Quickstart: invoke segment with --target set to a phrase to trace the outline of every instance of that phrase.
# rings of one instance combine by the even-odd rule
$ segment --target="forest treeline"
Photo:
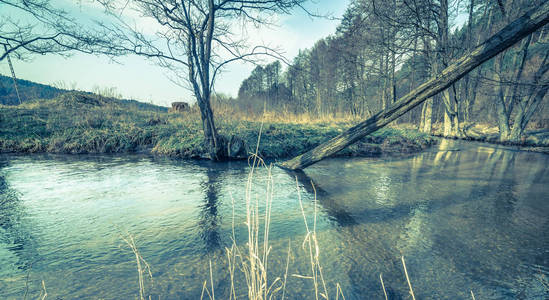
[[[287,67],[278,61],[262,66],[257,66],[241,84],[237,98],[233,99],[219,95],[212,99],[214,106],[235,108],[247,114],[258,115],[265,110],[275,114],[308,114],[319,118],[345,116],[366,118],[383,109],[431,77],[435,76],[454,59],[462,56],[523,13],[544,2],[536,0],[509,0],[505,1],[485,0],[356,0],[349,5],[335,33],[318,41],[312,48],[302,50]],[[519,142],[527,126],[538,128],[549,128],[549,120],[545,112],[549,85],[549,28],[545,26],[522,41],[465,76],[442,93],[434,97],[401,118],[397,122],[414,124],[423,132],[432,133],[434,127],[440,128],[442,135],[462,137],[473,124],[491,124],[499,127],[499,140],[503,142]]]

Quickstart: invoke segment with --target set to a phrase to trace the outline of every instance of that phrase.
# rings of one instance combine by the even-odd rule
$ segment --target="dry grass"
[[[149,283],[150,281],[151,288],[154,283],[152,273],[149,265],[143,258],[138,250],[134,240],[133,235],[127,234],[128,238],[122,238],[127,244],[131,249],[135,256],[138,274],[139,296],[138,300],[145,300],[146,290],[145,279],[144,275],[148,275]],[[149,300],[152,298],[149,295]]]
[[[44,280],[41,281],[42,287],[41,292],[39,296],[39,299],[42,300],[46,299],[47,295],[48,295],[47,292]]]
[[[199,114],[196,109],[183,113],[168,113],[149,105],[118,101],[101,98],[90,98],[85,101],[66,96],[56,99],[30,102],[14,107],[0,105],[0,152],[32,153],[39,152],[82,154],[87,153],[121,153],[146,152],[180,158],[208,158],[208,152],[203,143],[202,125]],[[215,119],[219,134],[229,139],[234,136],[241,138],[247,147],[256,144],[260,123],[257,119],[263,119],[265,130],[262,145],[259,153],[263,158],[278,159],[296,156],[328,139],[337,135],[356,122],[349,116],[319,118],[314,115],[305,114],[301,115],[266,113],[264,118],[246,114],[227,111],[215,111]],[[433,139],[425,135],[418,136],[414,131],[386,129],[360,141],[370,145],[351,147],[343,151],[348,155],[361,155],[381,152],[379,145],[387,138],[399,139],[405,144],[421,149],[431,144]],[[247,149],[250,153],[254,153],[252,149]]]
[[[279,112],[275,111],[266,111],[260,115],[226,107],[214,107],[214,110],[216,117],[221,119],[254,122],[259,119],[263,119],[265,123],[294,124],[308,125],[315,124],[355,124],[366,119],[365,117],[348,114],[327,114],[319,115],[315,113],[296,113],[289,111],[283,111]]]
[[[381,272],[379,276],[380,277],[380,281],[382,286],[383,293],[384,293],[385,300],[388,300],[388,298],[385,286],[383,280]]]
[[[405,273],[405,276],[409,287],[409,291],[411,296],[413,300],[415,300],[415,296],[413,290],[408,274],[405,262],[404,256],[402,256],[401,259]]]
[[[245,200],[246,210],[247,244],[243,247],[237,245],[235,235],[234,200],[233,198],[232,243],[231,248],[226,248],[230,281],[230,293],[229,300],[238,299],[235,283],[235,278],[237,267],[244,274],[247,290],[247,300],[266,300],[276,298],[280,295],[283,300],[286,295],[286,285],[288,277],[291,245],[289,240],[285,272],[282,276],[275,277],[272,281],[269,281],[269,258],[272,248],[269,243],[269,237],[273,196],[274,198],[274,183],[272,173],[273,164],[267,165],[258,155],[260,141],[263,128],[263,123],[260,128],[255,153],[249,159],[250,169],[246,186]],[[300,189],[296,179],[299,202],[306,230],[306,234],[301,248],[309,254],[311,273],[305,275],[291,274],[295,277],[310,279],[313,283],[315,299],[330,299],[320,262],[320,250],[316,236],[316,194],[314,204],[315,208],[312,227],[308,223],[301,199]],[[264,197],[259,197],[254,194],[254,177],[258,168],[265,168],[267,175]],[[207,281],[204,281],[201,300],[206,294],[210,300],[215,300],[214,281],[210,260],[210,288],[207,287]],[[336,288],[336,300],[338,300],[340,294],[345,299],[341,287],[337,283]]]

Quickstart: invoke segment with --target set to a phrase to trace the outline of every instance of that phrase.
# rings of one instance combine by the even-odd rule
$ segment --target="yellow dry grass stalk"
[[[235,228],[234,213],[234,199],[232,199],[233,203],[232,234],[232,243],[231,247],[225,249],[227,257],[229,274],[231,283],[229,299],[237,299],[235,284],[235,272],[237,265],[245,277],[247,288],[247,298],[251,300],[264,300],[271,299],[281,290],[285,288],[287,274],[284,275],[284,281],[279,277],[275,278],[272,282],[268,281],[269,268],[268,259],[270,252],[272,248],[269,244],[270,221],[272,205],[272,200],[274,195],[272,171],[272,165],[267,166],[263,160],[257,155],[259,148],[260,139],[263,125],[263,122],[261,125],[255,153],[249,158],[250,170],[247,181],[245,197],[246,213],[246,219],[245,223],[248,235],[245,250],[237,246],[234,228]],[[258,167],[263,167],[267,170],[266,191],[263,204],[259,197],[253,195],[254,184],[253,183],[254,175]],[[209,300],[215,300],[213,278],[213,274],[210,261],[210,273],[211,293],[205,281],[204,283],[201,298],[202,300],[207,293]],[[263,217],[260,212],[260,207],[262,203],[265,207],[265,211]],[[263,231],[260,229],[263,224]]]
[[[411,295],[413,300],[415,300],[415,296],[413,290],[408,274],[405,262],[404,256],[401,257],[401,258],[403,266],[405,272],[405,276],[409,287],[409,291]]]
[[[143,258],[138,250],[133,237],[131,234],[127,234],[127,238],[123,237],[122,238],[128,245],[131,249],[135,256],[138,274],[139,294],[139,300],[145,300],[146,291],[145,280],[144,274],[147,274],[151,285],[151,288],[154,283],[151,269],[148,263]],[[149,294],[149,300],[152,298]]]
[[[281,299],[285,299],[291,249],[291,244],[289,240],[285,272],[283,277],[277,277],[269,283],[269,255],[272,249],[269,243],[269,237],[273,196],[274,198],[274,183],[272,173],[273,164],[267,165],[262,158],[258,156],[263,125],[262,121],[260,128],[255,153],[250,156],[248,160],[250,171],[247,178],[245,198],[246,211],[247,243],[243,250],[236,244],[235,229],[234,199],[232,198],[233,209],[232,216],[232,244],[230,248],[226,248],[229,274],[231,282],[229,300],[238,298],[235,286],[235,272],[237,265],[244,275],[247,288],[247,300],[269,300],[275,298],[281,292]],[[316,219],[317,215],[316,190],[314,200],[314,214],[312,231],[309,227],[301,198],[300,188],[296,177],[297,190],[301,211],[305,222],[306,236],[301,247],[309,253],[311,268],[311,275],[304,275],[293,274],[294,277],[311,279],[313,282],[315,299],[329,299],[329,295],[320,264],[320,250],[316,236]],[[254,198],[254,176],[258,168],[264,168],[267,174],[266,178],[265,195],[262,201],[256,194]],[[210,260],[210,275],[211,293],[205,280],[202,291],[201,300],[206,294],[210,300],[215,300],[213,274]],[[338,300],[340,294],[345,299],[340,285],[336,284],[336,300]],[[260,208],[264,204],[264,214],[260,214]]]
[[[313,281],[315,299],[318,300],[320,296],[325,299],[329,299],[329,295],[322,271],[319,258],[320,254],[320,250],[316,236],[316,219],[317,214],[316,195],[316,189],[315,192],[315,196],[313,205],[314,209],[313,224],[312,229],[310,229],[303,206],[298,180],[296,177],[296,186],[298,193],[298,198],[306,230],[306,235],[301,248],[306,251],[308,250],[311,269],[311,276],[305,276],[294,274],[294,276],[304,278],[309,278]],[[323,286],[319,287],[319,282]],[[321,287],[323,291],[319,291]]]
[[[380,275],[379,275],[383,291],[385,298],[385,300],[388,300],[387,292],[386,291],[382,276],[381,272]]]
[[[39,298],[41,300],[45,300],[48,294],[47,293],[47,292],[44,280],[41,281],[42,287],[42,288]]]
[[[246,219],[245,224],[247,228],[247,241],[246,246],[242,249],[236,245],[236,238],[234,234],[234,199],[233,202],[233,229],[232,244],[230,248],[226,248],[226,252],[229,268],[229,273],[231,280],[230,295],[229,299],[237,299],[235,284],[235,271],[237,267],[241,270],[245,278],[247,289],[247,298],[251,300],[264,300],[271,299],[280,291],[285,288],[287,274],[284,275],[284,281],[281,277],[277,277],[271,282],[269,282],[269,267],[268,260],[270,252],[272,248],[269,244],[270,221],[273,195],[274,195],[272,171],[272,165],[267,166],[262,159],[255,155],[250,160],[251,166],[246,187]],[[253,180],[255,171],[260,166],[266,168],[267,172],[266,189],[266,196],[264,202],[258,197],[253,195]],[[260,208],[263,203],[264,207],[264,214],[260,213]],[[215,299],[212,292],[210,299]]]
[[[225,248],[226,252],[230,282],[230,300],[238,298],[235,286],[235,273],[237,268],[244,274],[247,290],[247,300],[269,300],[277,297],[281,294],[281,300],[286,298],[286,285],[288,277],[291,249],[291,241],[288,242],[288,250],[284,275],[269,282],[269,256],[272,249],[269,243],[269,237],[272,207],[272,202],[274,195],[272,165],[267,165],[258,155],[253,155],[250,159],[250,170],[246,187],[246,212],[247,242],[243,249],[237,245],[235,236],[234,203],[233,198],[232,243],[230,248]],[[316,192],[315,194],[313,223],[311,227],[308,223],[301,197],[299,183],[297,183],[298,197],[306,231],[306,235],[302,244],[302,249],[308,253],[311,273],[306,275],[292,274],[293,277],[311,280],[313,284],[315,299],[330,299],[329,293],[320,262],[320,249],[316,234],[316,206]],[[265,168],[267,175],[264,201],[253,194],[254,186],[254,174],[259,167]],[[210,261],[210,288],[205,280],[200,298],[202,299],[207,296],[210,300],[215,300],[213,274]],[[336,283],[336,300],[345,299],[341,286]],[[260,208],[263,204],[264,213],[260,213]]]

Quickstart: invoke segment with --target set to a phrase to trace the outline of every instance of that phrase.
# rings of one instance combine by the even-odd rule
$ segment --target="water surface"
[[[291,274],[309,275],[308,257],[301,247],[306,231],[298,199],[301,197],[310,226],[316,209],[321,262],[330,293],[334,296],[336,282],[342,286],[346,299],[384,299],[379,278],[381,272],[391,299],[409,299],[400,257],[404,256],[417,299],[470,299],[471,289],[478,299],[547,299],[549,272],[549,156],[485,144],[450,141],[443,141],[439,146],[412,156],[325,160],[299,173],[289,173],[273,167],[272,174],[275,187],[270,228],[270,281],[284,275],[289,241],[291,246],[289,274],[286,293],[289,299],[313,298],[311,281]],[[0,295],[7,299],[22,299],[25,294],[35,297],[40,293],[42,279],[50,299],[134,299],[138,294],[135,256],[122,239],[132,235],[140,252],[151,267],[155,284],[147,291],[156,299],[195,299],[200,297],[203,282],[209,279],[209,264],[211,260],[216,298],[226,299],[230,280],[224,249],[230,246],[234,227],[238,245],[245,246],[245,193],[249,170],[247,162],[213,163],[205,161],[179,161],[147,156],[39,155],[25,156],[3,155],[0,159]],[[264,199],[267,172],[258,170],[251,199]],[[236,293],[244,296],[246,290],[239,278]],[[310,185],[312,180],[317,187],[317,203]]]

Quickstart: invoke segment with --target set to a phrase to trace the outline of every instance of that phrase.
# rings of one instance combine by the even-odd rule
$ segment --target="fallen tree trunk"
[[[307,152],[280,164],[284,168],[293,170],[305,168],[333,154],[354,143],[365,136],[383,127],[431,97],[442,91],[461,78],[478,66],[516,43],[549,22],[549,0],[542,5],[528,12],[506,26],[497,33],[449,66],[434,78],[424,83],[401,98],[391,106],[333,138]]]

